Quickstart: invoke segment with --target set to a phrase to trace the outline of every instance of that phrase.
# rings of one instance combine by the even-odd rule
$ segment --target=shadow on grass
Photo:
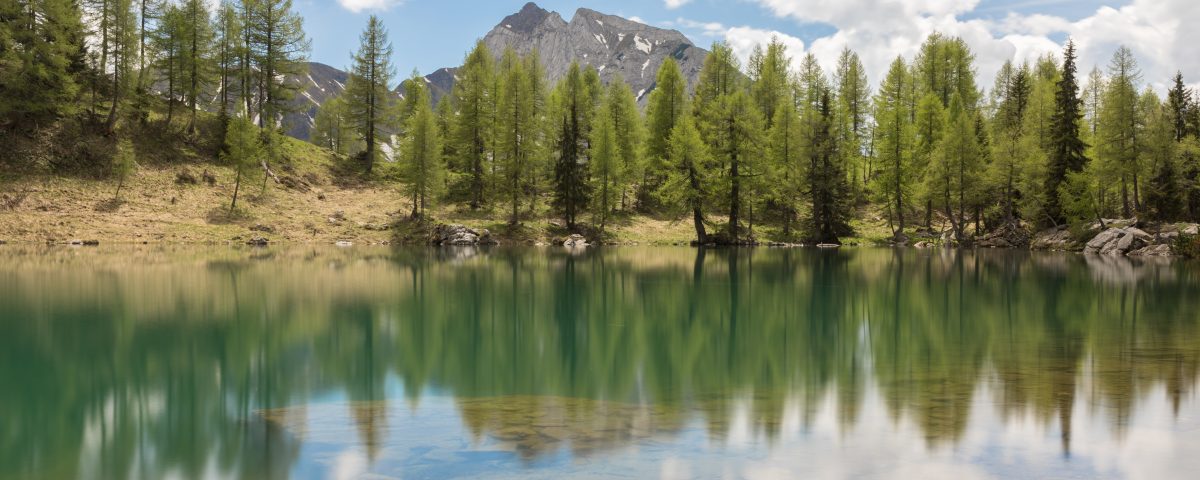
[[[109,199],[101,200],[94,205],[94,211],[104,213],[116,213],[125,202],[125,200],[120,198],[111,198]]]
[[[205,218],[209,224],[218,225],[228,225],[240,223],[251,219],[251,215],[246,211],[242,209],[234,209],[231,211],[228,207],[218,206],[208,211]]]

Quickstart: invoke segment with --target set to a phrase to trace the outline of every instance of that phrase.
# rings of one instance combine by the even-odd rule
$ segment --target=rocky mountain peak
[[[516,32],[527,33],[531,33],[549,20],[553,21],[557,18],[557,23],[565,24],[561,17],[556,13],[544,9],[532,2],[525,4],[521,10],[504,18],[497,26],[497,28],[503,27]]]

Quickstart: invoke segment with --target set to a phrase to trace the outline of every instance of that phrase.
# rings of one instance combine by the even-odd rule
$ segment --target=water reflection
[[[149,247],[95,250],[4,248],[0,259],[0,478],[289,477],[368,472],[412,476],[559,474],[706,475],[702,462],[717,462],[715,477],[734,460],[818,456],[821,432],[838,432],[829,442],[861,443],[882,436],[916,440],[922,460],[982,446],[1004,451],[997,433],[1033,429],[1035,438],[1054,437],[1054,446],[1023,447],[1060,460],[1029,468],[1028,473],[1112,474],[1067,460],[1082,444],[1086,456],[1100,456],[1098,445],[1127,445],[1130,431],[1151,421],[1154,401],[1169,405],[1169,423],[1155,427],[1154,444],[1184,451],[1195,442],[1197,412],[1193,393],[1200,374],[1200,269],[1194,264],[1024,253],[862,249],[842,251],[778,250],[607,249],[571,252],[555,249],[432,250],[306,249],[274,250]],[[584,460],[600,456],[609,460],[643,458],[618,470],[598,470]],[[984,452],[951,463],[985,465],[1012,452]],[[802,465],[777,462],[764,471],[790,476]],[[883,455],[896,454],[902,443],[874,447]],[[1187,472],[1167,461],[1167,475]]]

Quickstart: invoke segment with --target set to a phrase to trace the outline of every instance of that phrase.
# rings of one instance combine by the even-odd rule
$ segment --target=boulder
[[[991,232],[975,240],[975,245],[981,248],[1022,248],[1030,246],[1032,240],[1029,231],[1021,225],[1019,221],[1013,220],[1003,224]]]
[[[922,249],[926,249],[934,247],[933,243],[929,241],[920,241],[915,244],[914,245],[915,248]]]
[[[353,243],[349,241],[337,241],[336,243],[335,241],[335,246],[340,247],[348,247],[353,246]]]
[[[555,243],[568,248],[580,248],[589,246],[587,239],[583,236],[579,234],[572,234]]]
[[[828,243],[823,243],[815,245],[817,248],[828,249],[836,249],[841,247],[841,245],[840,244]]]
[[[433,245],[452,246],[470,246],[484,244],[495,244],[492,239],[490,233],[485,230],[481,232],[459,224],[438,224],[433,228],[428,242]],[[489,243],[484,243],[480,240],[485,238]]]
[[[1125,255],[1132,251],[1140,249],[1154,243],[1155,238],[1144,231],[1134,227],[1125,227],[1121,228],[1111,228],[1102,232],[1091,239],[1085,247],[1085,253],[1107,255]]]
[[[1110,228],[1093,237],[1085,246],[1085,253],[1099,253],[1110,243],[1124,235],[1124,232],[1118,228]]]
[[[247,245],[256,246],[266,246],[271,242],[266,237],[255,235],[245,242]]]
[[[1200,225],[1196,224],[1189,224],[1181,229],[1180,232],[1187,235],[1196,235],[1200,234]]]
[[[215,176],[206,169],[202,172],[201,177],[202,181],[203,181],[210,186],[214,186],[216,184],[216,180]]]

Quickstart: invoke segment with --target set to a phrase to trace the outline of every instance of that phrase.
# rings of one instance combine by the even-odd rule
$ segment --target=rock
[[[385,231],[390,230],[390,226],[386,224],[379,224],[367,223],[362,225],[363,229],[371,231]]]
[[[1173,253],[1170,245],[1164,244],[1158,244],[1156,245],[1152,245],[1132,251],[1127,254],[1129,256],[1152,257],[1168,257],[1173,255]]]
[[[555,243],[568,248],[580,248],[589,246],[587,239],[581,235],[577,234],[572,234]]]
[[[258,246],[266,246],[271,242],[266,237],[255,235],[257,236],[253,236],[248,240],[246,242],[247,245]]]
[[[480,232],[460,224],[438,224],[433,229],[429,240],[430,244],[446,246],[471,246],[480,244],[481,235]],[[490,232],[488,236],[490,239]]]
[[[1111,242],[1118,239],[1123,235],[1123,231],[1118,228],[1110,228],[1097,235],[1085,244],[1085,253],[1099,253]]]
[[[1080,249],[1080,245],[1072,236],[1069,230],[1064,227],[1060,227],[1041,231],[1034,236],[1030,244],[1030,248],[1036,250],[1071,251],[1075,251]]]
[[[1200,225],[1196,224],[1190,224],[1190,225],[1183,227],[1180,232],[1187,235],[1196,235],[1200,234]]]
[[[991,232],[977,239],[975,245],[981,248],[1022,248],[1030,246],[1032,240],[1029,231],[1016,220],[1012,220],[1001,225]]]
[[[830,249],[834,249],[839,248],[842,246],[838,244],[826,243],[822,243],[816,245],[817,248]]]
[[[335,241],[335,246],[340,247],[348,247],[353,246],[353,243],[349,241],[337,241],[336,243]]]
[[[499,241],[494,238],[489,230],[485,229],[479,230],[479,234],[478,245],[498,245]]]
[[[177,173],[175,182],[179,185],[196,185],[198,182],[196,177],[187,169],[184,169]]]
[[[257,224],[249,228],[250,232],[251,231],[261,232],[271,234],[275,233],[275,229],[268,225],[261,224]]]
[[[287,188],[306,193],[310,191],[310,186],[306,183],[292,176],[285,175],[280,177],[280,184]]]
[[[201,173],[201,178],[204,182],[210,186],[214,186],[216,184],[216,180],[215,176],[206,169]]]
[[[921,241],[914,244],[915,249],[916,248],[921,249],[926,249],[931,248],[935,245],[932,242],[928,241]]]

